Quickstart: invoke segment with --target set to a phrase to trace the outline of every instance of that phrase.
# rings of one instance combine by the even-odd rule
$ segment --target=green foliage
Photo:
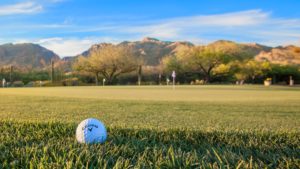
[[[62,82],[62,85],[65,86],[78,86],[79,84],[79,79],[77,78],[68,78],[66,80],[65,78]]]
[[[231,56],[225,53],[221,50],[217,48],[213,47],[196,46],[192,47],[188,47],[184,46],[184,47],[178,49],[175,55],[175,56],[167,58],[164,63],[166,70],[172,70],[170,69],[176,70],[180,72],[201,72],[204,77],[206,82],[210,82],[211,78],[213,74],[212,72],[218,67],[223,64],[227,63],[231,60]]]
[[[31,81],[40,81],[40,80],[42,81],[49,80],[50,77],[48,72],[46,71],[33,71],[26,73],[26,72],[20,75],[19,77],[21,77],[20,80],[21,80],[26,84]]]
[[[271,71],[272,68],[270,63],[268,62],[260,62],[253,60],[245,60],[247,61],[239,62],[235,62],[234,64],[236,71],[235,76],[237,80],[241,81],[245,81],[249,79],[251,79],[252,83],[253,83],[255,79],[259,77],[263,77],[267,75],[269,71]]]
[[[12,87],[23,87],[24,85],[25,84],[21,81],[15,81],[12,83]]]
[[[35,70],[29,71],[16,68],[15,67],[12,73],[12,80],[15,81],[21,81],[25,84],[26,84],[33,81],[42,81],[49,80],[50,76],[49,77],[49,72],[41,70]],[[8,68],[1,68],[0,73],[0,79],[2,80],[4,77],[8,82],[10,79],[10,72]]]
[[[245,73],[237,72],[239,73],[235,73],[235,78],[239,81],[245,81],[248,77],[249,76]]]
[[[284,82],[288,83],[290,76],[299,83],[300,79],[300,73],[299,66],[295,65],[278,65],[274,64],[273,66],[272,64],[272,68],[270,72],[268,72],[268,76],[272,77],[275,83],[276,82]]]
[[[183,66],[179,60],[174,56],[167,56],[164,58],[163,59],[161,64],[165,67],[164,68],[165,73],[171,73],[172,71],[176,71],[178,73],[183,73]]]
[[[219,65],[213,70],[213,74],[216,75],[226,75],[230,73],[231,69],[231,65],[229,64],[221,64]]]

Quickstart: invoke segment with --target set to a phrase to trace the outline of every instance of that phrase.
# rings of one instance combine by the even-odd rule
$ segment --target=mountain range
[[[83,53],[73,57],[67,57],[60,59],[60,57],[52,51],[36,44],[26,43],[22,44],[8,44],[0,45],[0,66],[11,65],[32,69],[33,68],[40,69],[49,66],[52,59],[59,65],[71,65],[70,63],[79,56],[84,56],[88,57],[93,50],[100,50],[108,43],[103,43],[92,45],[88,50],[83,52]],[[300,64],[300,48],[295,46],[275,47],[270,47],[254,43],[237,43],[232,41],[220,40],[207,45],[217,47],[232,55],[235,55],[239,59],[247,59],[254,58],[259,61],[267,60],[273,63],[280,64]],[[194,44],[187,42],[181,42],[161,41],[157,39],[147,37],[140,41],[133,41],[135,42],[125,41],[120,43],[117,45],[129,46],[140,52],[146,64],[152,66],[159,64],[159,62],[164,56],[173,54],[180,46],[193,46]]]

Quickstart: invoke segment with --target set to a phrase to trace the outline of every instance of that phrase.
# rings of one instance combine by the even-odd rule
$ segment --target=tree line
[[[244,57],[239,53],[229,52],[213,46],[182,46],[178,48],[174,54],[166,56],[161,60],[159,65],[155,66],[148,66],[143,60],[139,51],[135,51],[132,47],[108,44],[101,49],[92,51],[89,57],[82,56],[74,63],[73,67],[76,72],[83,75],[88,73],[95,76],[95,80],[97,84],[100,79],[106,79],[108,84],[114,84],[124,81],[124,79],[133,83],[140,83],[141,77],[142,75],[144,81],[150,80],[155,84],[160,84],[162,80],[170,78],[171,72],[176,71],[178,75],[178,82],[186,84],[200,80],[203,84],[212,83],[234,83],[238,82],[239,84],[248,83],[260,83],[267,78],[272,78],[274,83],[287,81],[291,76],[298,81],[300,78],[300,69],[298,65],[284,65],[272,64],[267,61],[260,62],[253,59],[255,57]]]
[[[254,60],[254,56],[250,57],[247,54],[235,51],[230,52],[214,46],[181,46],[172,54],[164,57],[160,60],[160,64],[155,66],[149,66],[143,59],[143,53],[129,46],[121,45],[106,44],[99,49],[91,51],[88,57],[84,56],[80,56],[73,62],[71,72],[67,72],[61,68],[53,68],[53,61],[47,70],[42,70],[24,71],[15,67],[12,71],[10,67],[0,67],[0,79],[6,78],[9,81],[21,81],[25,84],[34,81],[48,81],[54,83],[66,85],[66,81],[74,80],[79,81],[83,84],[92,84],[99,85],[103,83],[110,85],[117,84],[166,84],[171,77],[171,72],[175,70],[177,74],[176,81],[182,84],[234,83],[242,84],[247,83],[261,83],[266,79],[272,79],[273,83],[287,83],[291,76],[297,82],[300,82],[300,70],[299,65],[285,65],[273,64],[267,61],[258,61]],[[80,84],[79,82],[71,84]]]

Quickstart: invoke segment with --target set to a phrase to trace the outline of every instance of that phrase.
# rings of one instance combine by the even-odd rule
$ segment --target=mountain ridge
[[[173,54],[178,47],[184,45],[189,46],[193,46],[193,44],[189,42],[184,42],[178,41],[174,42],[168,41],[161,41],[155,38],[153,38],[147,37],[140,41],[124,41],[116,45],[133,47],[134,50],[139,51],[144,59],[146,64],[151,65],[157,65],[164,56],[168,55]],[[95,50],[102,50],[100,49],[109,43],[98,43],[100,44],[95,44],[93,45],[86,51],[81,54],[83,56],[89,56],[90,53]]]
[[[109,44],[104,42],[92,45],[89,49],[78,55],[61,58],[52,51],[37,44],[27,43],[17,44],[7,43],[0,46],[0,66],[11,65],[25,67],[30,69],[35,68],[41,69],[49,66],[52,60],[56,61],[57,65],[61,65],[66,64],[70,65],[77,57],[82,56],[88,57],[92,51],[99,50]],[[239,43],[227,40],[219,40],[206,45],[205,46],[217,47],[241,60],[246,59],[254,59],[258,61],[264,61],[266,60],[276,64],[300,64],[300,48],[294,45],[271,47],[256,43]],[[155,38],[146,37],[139,41],[124,41],[116,45],[129,46],[140,52],[145,61],[145,64],[152,66],[158,65],[161,59],[166,56],[174,54],[180,46],[194,46],[193,43],[186,41],[161,41]]]
[[[37,44],[28,43],[24,43],[16,44],[8,43],[6,44],[0,45],[0,66],[11,65],[23,67],[31,69],[34,68],[43,68],[50,64],[52,60],[56,61],[60,60],[59,56],[52,51],[45,48]]]

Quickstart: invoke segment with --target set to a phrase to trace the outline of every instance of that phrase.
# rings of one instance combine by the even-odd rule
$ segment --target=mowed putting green
[[[18,88],[0,89],[0,168],[26,167],[41,168],[74,168],[78,167],[99,168],[217,168],[223,167],[258,168],[264,167],[271,168],[300,168],[300,88],[274,86],[270,87],[258,86],[179,86],[174,90],[169,86],[138,87],[130,86],[118,86],[114,87],[64,87],[42,88]],[[99,118],[108,128],[108,139],[106,143],[101,145],[86,145],[77,143],[75,137],[75,130],[78,123],[82,120],[90,117]]]

